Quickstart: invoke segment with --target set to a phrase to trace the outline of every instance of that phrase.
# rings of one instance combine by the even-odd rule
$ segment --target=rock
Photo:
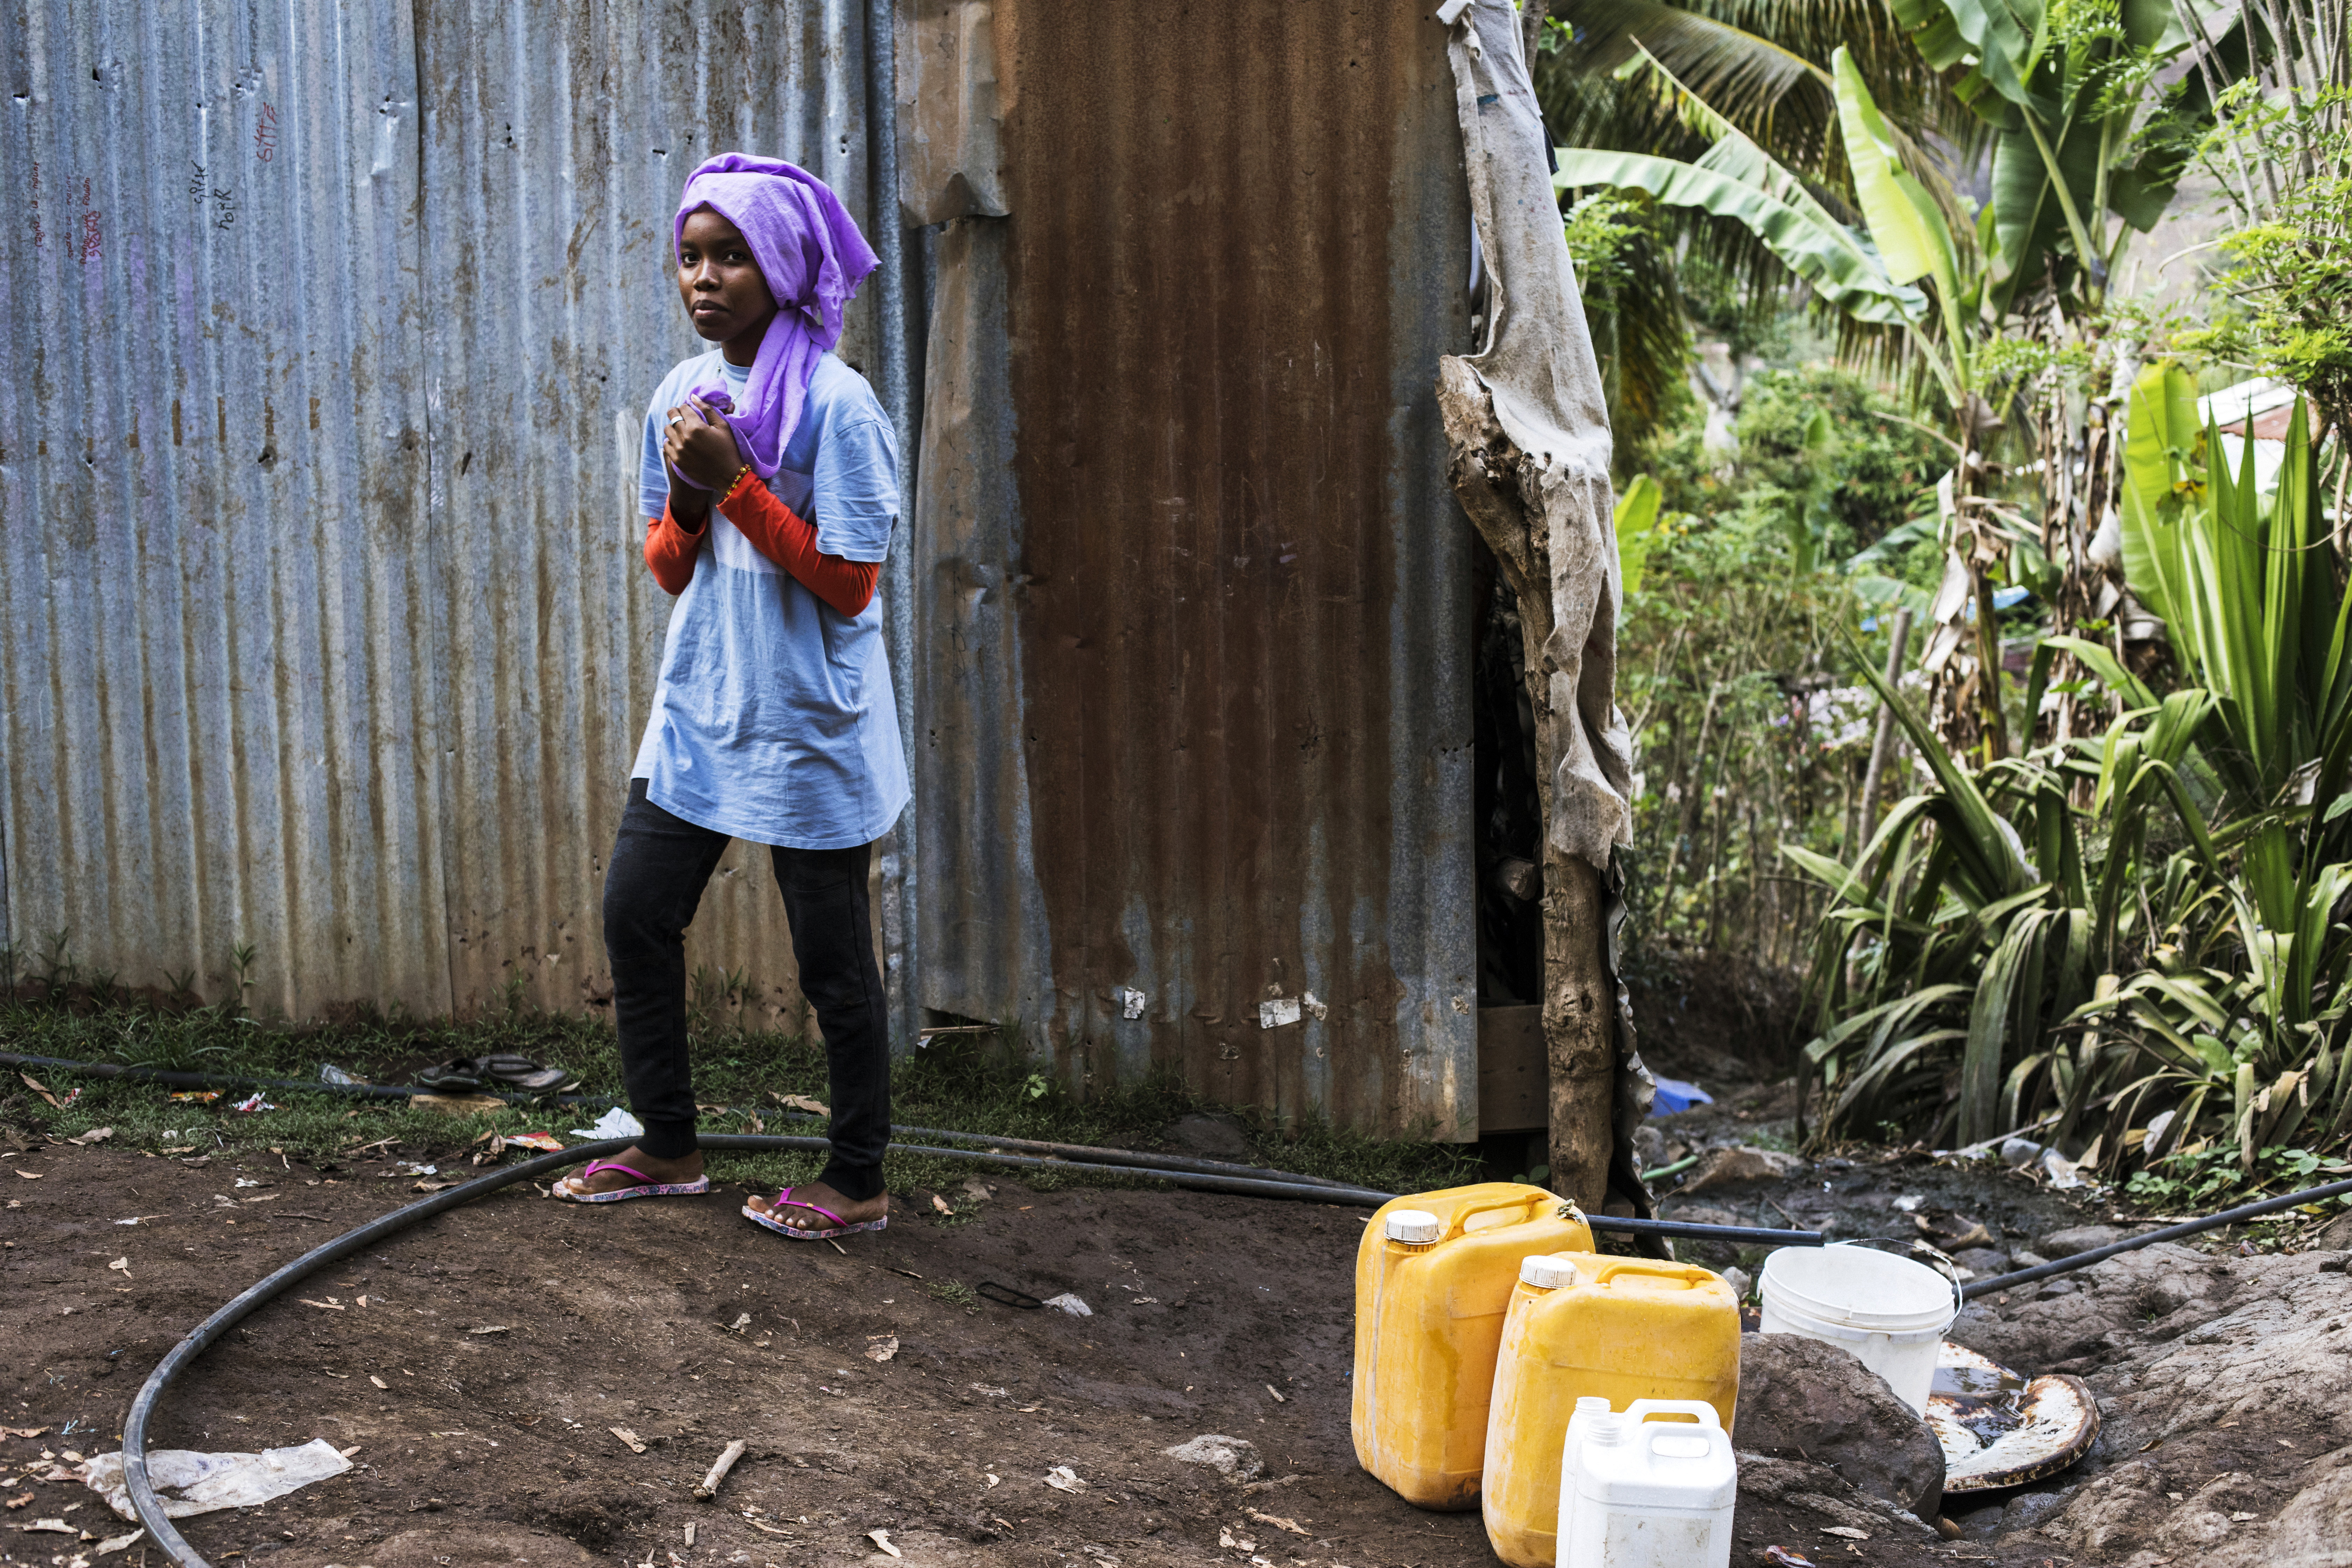
[[[1803,1168],[1804,1161],[1793,1154],[1744,1146],[1719,1150],[1706,1157],[1679,1191],[1687,1194],[1757,1181],[1780,1179]]]
[[[2131,1233],[2116,1226],[2105,1225],[2088,1225],[2053,1232],[2041,1238],[2034,1250],[2044,1258],[2053,1261],[2106,1246],[2126,1238]]]
[[[2336,1215],[2318,1232],[2312,1244],[2312,1249],[2322,1251],[2352,1251],[2352,1211]]]
[[[1255,1153],[1235,1116],[1192,1113],[1177,1119],[1161,1130],[1161,1139],[1181,1152],[1197,1157],[1236,1163],[1255,1163]]]
[[[1636,1130],[1633,1140],[1636,1163],[1639,1170],[1644,1172],[1661,1167],[1669,1163],[1666,1156],[1664,1133],[1655,1126],[1645,1123]]]
[[[1735,1266],[1730,1266],[1720,1270],[1721,1277],[1731,1288],[1736,1297],[1744,1302],[1754,1290],[1754,1280],[1746,1271]]]
[[[1742,1449],[1736,1452],[1739,1490],[1747,1495],[1808,1510],[1840,1526],[1866,1530],[1875,1534],[1891,1526],[1917,1536],[1933,1537],[1937,1532],[1911,1512],[1858,1489],[1824,1464]]]
[[[1979,1247],[1964,1249],[1952,1255],[1954,1264],[1976,1277],[1994,1277],[2009,1271],[2011,1263],[2008,1256],[1995,1248]]]
[[[1220,1435],[1204,1435],[1162,1451],[1168,1456],[1184,1463],[1208,1466],[1231,1481],[1246,1482],[1260,1477],[1265,1468],[1254,1443]]]
[[[1736,1430],[1742,1448],[1829,1465],[1864,1492],[1920,1517],[1933,1516],[1939,1508],[1946,1464],[1941,1445],[1923,1419],[1894,1394],[1885,1380],[1842,1347],[1792,1334],[1743,1335]]]

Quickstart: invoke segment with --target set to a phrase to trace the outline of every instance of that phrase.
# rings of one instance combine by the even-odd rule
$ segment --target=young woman
[[[674,226],[677,289],[697,334],[719,347],[677,365],[655,393],[645,425],[641,479],[647,567],[677,602],[605,886],[604,917],[628,1098],[646,1131],[634,1147],[558,1184],[557,1196],[585,1203],[706,1192],[687,1045],[683,934],[730,838],[770,845],[802,984],[823,1030],[831,1074],[833,1156],[817,1182],[747,1204],[746,1216],[794,1240],[883,1229],[888,1210],[880,1169],[889,1122],[887,1013],[870,934],[866,882],[872,842],[891,826],[909,795],[874,585],[899,511],[896,446],[888,420],[866,381],[833,354],[846,303],[877,259],[837,198],[823,183],[790,163],[730,153],[707,162],[688,180]]]

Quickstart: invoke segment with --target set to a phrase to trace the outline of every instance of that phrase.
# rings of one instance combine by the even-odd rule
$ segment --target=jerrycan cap
[[[1536,1289],[1551,1289],[1577,1285],[1583,1282],[1583,1276],[1574,1262],[1564,1255],[1529,1256],[1523,1259],[1520,1269],[1520,1281]]]
[[[1437,1242],[1444,1234],[1444,1223],[1438,1216],[1426,1211],[1401,1209],[1392,1211],[1385,1217],[1384,1227],[1387,1239],[1408,1244],[1423,1245]]]

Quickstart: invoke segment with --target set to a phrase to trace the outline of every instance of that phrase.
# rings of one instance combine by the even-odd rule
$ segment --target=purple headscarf
[[[757,352],[740,411],[722,386],[696,389],[693,395],[724,414],[756,475],[772,477],[800,419],[808,386],[821,356],[840,340],[845,306],[878,261],[835,194],[815,176],[784,161],[728,152],[705,162],[687,180],[674,226],[674,253],[688,215],[707,205],[741,232],[779,309]]]

